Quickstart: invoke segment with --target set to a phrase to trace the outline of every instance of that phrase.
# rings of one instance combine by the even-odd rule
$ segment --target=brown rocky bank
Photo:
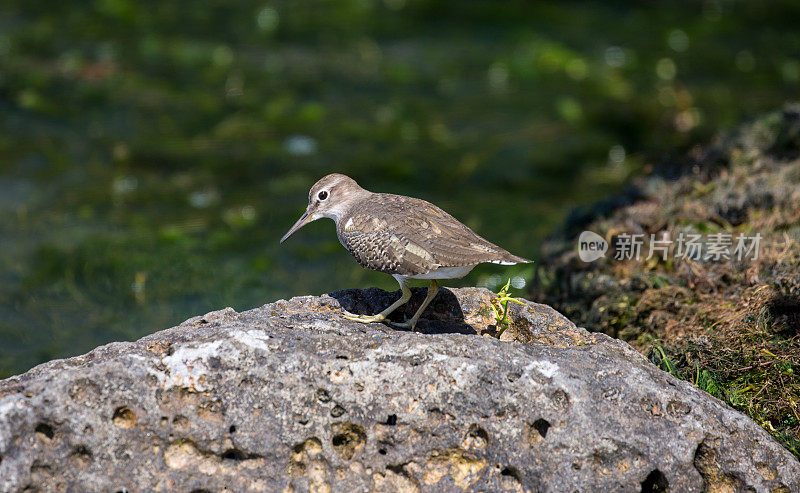
[[[713,394],[751,416],[800,458],[800,307],[800,105],[794,104],[740,126],[734,131],[671,162],[678,173],[657,173],[636,180],[626,200],[611,200],[574,215],[562,231],[548,242],[539,261],[538,284],[532,297],[553,306],[580,325],[627,341],[663,368]],[[761,236],[757,259],[752,256],[694,260],[676,257],[676,242],[665,261],[658,254],[646,261],[650,235],[673,240],[694,234],[709,240],[712,235],[729,235],[735,245],[737,236]],[[591,263],[581,262],[576,252],[577,238],[581,230],[591,230],[605,237],[611,248],[606,257]],[[645,235],[641,260],[615,260],[615,248],[622,233]]]
[[[0,381],[0,491],[505,491],[800,491],[800,463],[752,420],[690,384],[659,370],[624,342],[579,328],[548,306],[527,302],[525,306],[512,304],[512,326],[498,339],[479,335],[495,333],[489,304],[492,293],[479,288],[441,290],[417,334],[344,320],[338,310],[376,311],[398,295],[371,288],[282,300],[240,314],[229,308],[202,316],[134,342],[112,343],[82,356],[45,363],[24,374]],[[412,305],[419,302],[423,292],[416,290]]]

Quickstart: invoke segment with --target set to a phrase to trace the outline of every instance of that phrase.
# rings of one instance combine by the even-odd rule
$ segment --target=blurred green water
[[[373,285],[396,290],[393,278],[360,269],[337,242],[331,221],[312,223],[281,247],[277,241],[302,212],[311,183],[328,172],[347,172],[368,189],[420,196],[441,206],[488,238],[517,254],[534,258],[541,239],[574,207],[610,194],[633,174],[744,119],[797,97],[800,78],[800,8],[796,2],[579,2],[346,0],[334,2],[289,1],[261,2],[103,0],[59,3],[38,0],[3,2],[0,16],[0,377],[20,372],[48,359],[78,354],[111,340],[132,339],[226,305],[241,310],[283,297]],[[483,266],[450,286],[482,284],[496,287],[502,276],[530,277],[532,269]]]

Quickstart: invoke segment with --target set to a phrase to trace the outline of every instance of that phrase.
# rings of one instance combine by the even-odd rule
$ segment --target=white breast
[[[465,265],[467,266],[445,267],[440,267],[427,273],[413,276],[407,276],[408,278],[417,279],[448,279],[461,278],[470,272],[476,265]]]

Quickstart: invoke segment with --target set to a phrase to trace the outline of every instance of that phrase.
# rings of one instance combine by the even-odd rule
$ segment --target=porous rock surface
[[[624,342],[580,329],[549,307],[528,302],[525,306],[513,305],[512,324],[499,338],[484,336],[496,333],[487,290],[467,288],[441,291],[415,333],[348,321],[339,316],[340,308],[373,313],[398,296],[375,289],[342,291],[319,297],[299,297],[239,313],[230,308],[202,316],[134,342],[112,343],[79,357],[50,362],[0,382],[0,491],[464,491],[800,491],[800,464],[753,421],[714,398],[654,367]],[[407,316],[424,294],[416,289]]]

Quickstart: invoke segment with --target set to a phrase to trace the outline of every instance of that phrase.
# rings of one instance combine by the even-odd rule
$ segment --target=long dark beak
[[[306,224],[312,221],[311,215],[308,210],[297,220],[297,221],[284,236],[280,239],[280,243],[282,243],[290,236],[295,232]]]

